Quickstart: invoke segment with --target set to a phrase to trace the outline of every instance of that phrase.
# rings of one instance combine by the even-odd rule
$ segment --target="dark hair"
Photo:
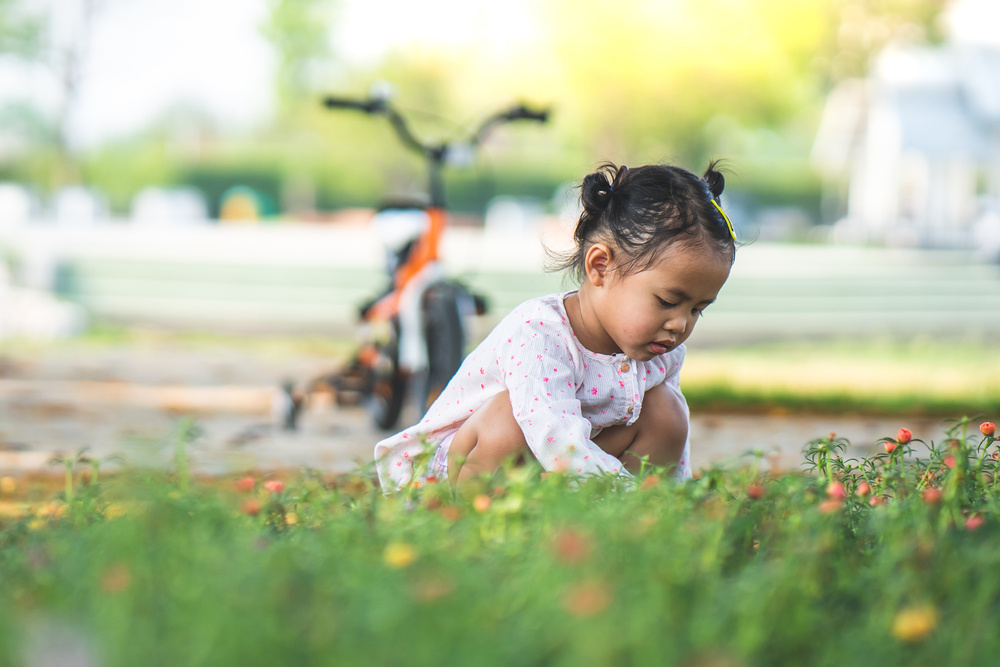
[[[569,271],[582,282],[585,278],[585,258],[591,244],[597,241],[611,241],[624,256],[623,262],[617,262],[616,270],[624,275],[649,268],[665,248],[676,243],[705,246],[732,262],[735,257],[736,244],[720,209],[725,180],[714,160],[701,178],[683,168],[667,165],[650,165],[633,168],[606,163],[584,178],[580,187],[583,210],[574,233],[575,249],[554,258],[554,269]]]

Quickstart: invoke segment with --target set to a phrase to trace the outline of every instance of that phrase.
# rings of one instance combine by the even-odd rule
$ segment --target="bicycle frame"
[[[386,117],[404,146],[422,156],[428,165],[429,206],[421,207],[427,218],[426,226],[394,267],[389,291],[362,310],[362,320],[372,326],[383,325],[385,338],[373,337],[359,350],[351,367],[355,378],[360,376],[363,392],[382,402],[374,411],[376,424],[385,429],[393,426],[401,409],[401,401],[412,376],[420,376],[425,409],[461,363],[466,332],[462,313],[471,301],[478,315],[486,311],[481,299],[471,294],[458,282],[445,279],[440,268],[440,243],[448,221],[444,192],[443,169],[459,146],[458,142],[424,143],[415,136],[403,116],[382,96],[362,100],[330,97],[324,98],[324,105],[331,109],[349,109]],[[548,111],[531,111],[522,104],[488,117],[462,146],[471,151],[479,146],[493,128],[502,123],[518,120],[547,121]],[[342,383],[333,382],[339,393]]]

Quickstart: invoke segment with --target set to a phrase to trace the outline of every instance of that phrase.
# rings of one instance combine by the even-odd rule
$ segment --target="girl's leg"
[[[603,449],[621,460],[626,469],[634,474],[640,470],[642,457],[647,457],[650,464],[662,467],[676,465],[682,455],[688,432],[688,420],[682,398],[669,386],[661,384],[645,392],[640,415],[634,424],[627,426],[617,426],[605,428],[594,439],[595,443]]]
[[[521,455],[530,454],[523,432],[514,417],[508,392],[504,391],[491,398],[489,402],[473,414],[458,430],[452,440],[448,456],[448,476],[453,485],[460,485],[484,474],[492,474],[506,462]]]

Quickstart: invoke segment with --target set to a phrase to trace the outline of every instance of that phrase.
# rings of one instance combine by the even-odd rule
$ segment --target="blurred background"
[[[743,240],[732,278],[692,339],[685,381],[693,407],[718,416],[692,427],[719,445],[775,447],[781,431],[798,445],[848,417],[923,418],[996,410],[1000,404],[1000,7],[994,0],[642,0],[619,6],[587,0],[426,1],[374,0],[0,0],[0,451],[116,446],[126,437],[148,438],[172,413],[201,412],[230,449],[258,440],[281,452],[320,450],[339,437],[368,452],[376,436],[333,409],[319,418],[313,445],[255,428],[267,412],[264,390],[287,378],[302,379],[343,362],[355,342],[357,305],[384,286],[383,249],[367,224],[379,201],[424,191],[426,173],[380,120],[322,109],[323,94],[365,96],[374,88],[391,95],[422,137],[450,138],[513,101],[552,110],[548,125],[503,127],[470,161],[446,171],[446,192],[454,215],[443,244],[447,268],[491,300],[480,336],[517,302],[568,286],[561,276],[543,273],[545,249],[567,242],[577,213],[574,185],[604,160],[630,165],[667,160],[700,173],[711,159],[723,159],[728,172],[724,203]],[[151,387],[202,389],[165,397]],[[888,426],[866,422],[861,439]],[[149,388],[141,398],[121,386]],[[747,413],[778,418],[750,423]]]

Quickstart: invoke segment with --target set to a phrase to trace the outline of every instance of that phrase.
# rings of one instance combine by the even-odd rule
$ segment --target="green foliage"
[[[67,503],[23,503],[21,517],[6,511],[0,523],[0,605],[17,613],[0,614],[0,663],[31,664],[46,645],[45,620],[57,618],[78,638],[76,649],[103,665],[199,664],[782,665],[988,664],[1000,647],[996,537],[1000,531],[995,440],[964,418],[948,428],[943,442],[922,448],[904,432],[881,441],[889,451],[856,461],[840,457],[846,442],[833,436],[809,442],[804,452],[812,473],[761,474],[759,455],[739,469],[709,468],[698,479],[677,483],[653,469],[628,488],[610,478],[569,479],[527,467],[508,470],[477,491],[455,496],[446,484],[432,483],[384,497],[365,470],[330,479],[309,470],[280,479],[199,480],[135,470],[87,485]]]

